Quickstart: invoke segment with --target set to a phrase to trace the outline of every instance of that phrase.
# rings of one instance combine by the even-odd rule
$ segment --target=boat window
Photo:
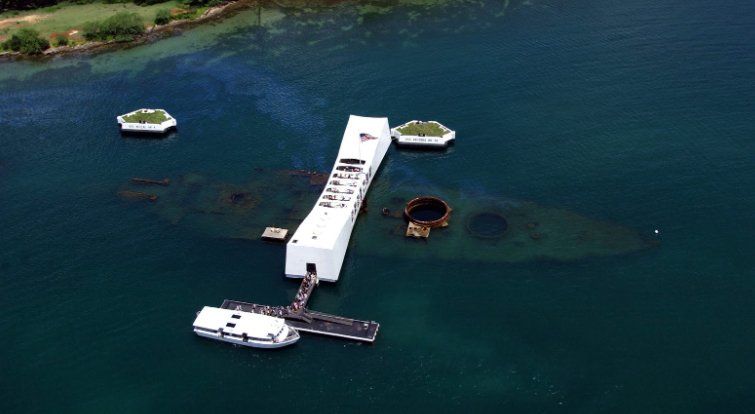
[[[234,323],[230,323],[230,322],[226,324],[226,327],[234,328],[237,325]]]
[[[340,159],[339,162],[341,163],[355,165],[361,165],[365,164],[365,161],[363,160],[350,158],[346,158],[344,159]]]
[[[231,318],[236,319],[240,319],[241,317],[241,315],[235,314],[231,316],[233,317]]]

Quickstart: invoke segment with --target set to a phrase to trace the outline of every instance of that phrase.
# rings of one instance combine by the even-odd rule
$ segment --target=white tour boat
[[[275,317],[249,312],[239,311],[205,306],[198,314],[193,324],[194,332],[200,336],[239,345],[260,348],[278,348],[293,344],[299,340],[299,333],[293,328],[288,326],[282,318]]]

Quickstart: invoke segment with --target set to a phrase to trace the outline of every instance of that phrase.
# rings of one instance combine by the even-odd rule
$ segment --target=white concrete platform
[[[142,108],[119,116],[116,118],[122,132],[137,133],[154,133],[161,134],[177,127],[177,121],[168,112],[163,109],[148,109]],[[160,123],[150,123],[126,122],[124,118],[125,117],[136,114],[140,112],[145,113],[153,113],[157,111],[163,111],[168,119]]]
[[[443,148],[447,147],[455,141],[456,132],[436,121],[425,121],[413,120],[391,129],[391,136],[399,146],[416,147],[432,147]],[[437,125],[443,132],[443,136],[432,136],[424,135],[420,136],[416,135],[410,135],[402,134],[399,130],[403,127],[419,123],[428,123]]]
[[[265,240],[280,241],[284,241],[288,233],[288,229],[279,228],[275,227],[266,227],[261,237],[261,238]]]
[[[309,272],[315,272],[321,281],[336,282],[338,279],[353,227],[369,187],[391,143],[390,129],[387,118],[374,118],[351,115],[342,139],[337,158],[325,188],[311,211],[287,243],[285,273],[287,277],[301,278]]]

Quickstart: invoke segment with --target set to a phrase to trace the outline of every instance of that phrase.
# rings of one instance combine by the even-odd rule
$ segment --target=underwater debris
[[[222,204],[236,208],[248,210],[256,207],[257,201],[251,191],[245,191],[245,189],[234,186],[227,185],[220,188],[220,199],[222,200]],[[220,211],[221,210],[216,209],[215,211]]]
[[[370,202],[382,206],[379,210],[365,214],[368,218],[363,226],[368,237],[356,234],[351,254],[366,254],[384,257],[410,257],[417,260],[457,260],[473,262],[518,262],[536,260],[553,260],[566,261],[636,252],[660,245],[655,235],[645,238],[636,230],[608,221],[591,219],[568,210],[500,197],[482,197],[451,189],[437,189],[443,198],[454,202],[453,214],[466,225],[448,227],[434,236],[432,249],[405,238],[407,227],[404,211],[407,202],[416,191],[411,183],[393,186],[383,177],[378,188],[370,196]],[[161,199],[149,211],[170,222],[193,228],[208,236],[260,241],[260,230],[272,223],[279,227],[295,230],[316,202],[323,187],[310,184],[311,171],[297,170],[255,170],[244,183],[226,183],[193,172],[172,178],[170,186],[152,186],[150,192]],[[141,187],[129,181],[120,189],[129,200]],[[370,213],[385,219],[369,220]]]
[[[309,185],[323,186],[326,184],[329,178],[329,174],[325,173],[316,173],[311,175],[310,174]]]
[[[413,199],[408,202],[404,210],[405,215],[409,221],[421,226],[432,228],[448,227],[448,220],[452,210],[445,201],[437,197],[431,196],[421,196]]]
[[[421,196],[413,199],[408,202],[404,210],[404,214],[408,221],[408,223],[405,235],[409,237],[428,239],[431,229],[444,227],[448,227],[448,219],[452,210],[445,201],[437,197],[431,196]]]
[[[167,186],[171,183],[169,178],[165,178],[161,180],[157,180],[137,177],[131,178],[131,180],[132,184],[143,185],[154,185]]]
[[[241,204],[252,194],[248,193],[240,192],[235,192],[230,195],[229,200],[232,204]]]
[[[410,221],[407,226],[405,236],[415,238],[422,238],[427,239],[429,236],[431,228],[430,227],[416,224]]]
[[[485,239],[498,239],[504,236],[505,233],[508,228],[508,223],[505,217],[501,214],[495,211],[485,211],[470,215],[466,222],[466,230],[474,237]]]
[[[158,196],[154,194],[150,194],[142,192],[134,191],[129,191],[120,191],[116,194],[122,199],[127,200],[146,200],[151,202],[155,202],[158,200]]]
[[[311,170],[296,169],[298,170],[283,170],[284,173],[293,176],[298,176],[309,177],[309,185],[323,186],[326,184],[329,178],[329,173],[325,173]]]

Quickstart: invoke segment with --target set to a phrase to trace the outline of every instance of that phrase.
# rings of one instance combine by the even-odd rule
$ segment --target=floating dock
[[[263,240],[274,241],[281,241],[279,242],[285,241],[288,233],[288,229],[279,228],[275,227],[267,227],[264,231],[261,237]]]
[[[298,331],[371,343],[375,341],[379,328],[379,323],[372,321],[365,321],[353,319],[312,311],[305,309],[301,315],[291,315],[283,314],[281,317],[285,319],[286,323]],[[226,299],[221,306],[221,308],[257,313],[263,313],[263,309],[271,307],[262,305],[233,300]]]
[[[354,224],[364,202],[369,187],[391,143],[390,129],[387,118],[374,118],[351,115],[342,139],[336,161],[327,181],[326,186],[313,208],[287,243],[285,271],[286,276],[299,279],[310,272],[316,273],[321,281],[337,282]]]
[[[220,307],[224,309],[261,314],[285,319],[287,325],[294,328],[298,331],[372,343],[375,339],[379,328],[379,322],[358,320],[309,310],[306,306],[315,288],[319,283],[316,273],[307,273],[303,278],[299,288],[292,303],[288,306],[271,306],[226,299]]]

